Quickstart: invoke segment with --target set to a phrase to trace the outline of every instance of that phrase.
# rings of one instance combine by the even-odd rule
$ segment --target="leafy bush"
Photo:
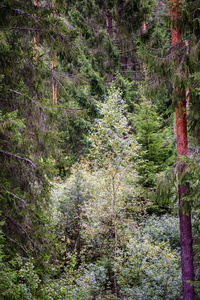
[[[180,243],[179,222],[179,218],[168,215],[165,215],[161,217],[153,216],[149,216],[142,231],[143,233],[148,235],[154,240],[160,242],[164,241],[165,242],[169,241],[171,248],[177,251],[180,251]]]
[[[39,286],[40,280],[34,269],[34,265],[31,261],[31,259],[24,262],[21,258],[16,258],[11,261],[7,262],[0,261],[0,271],[1,279],[0,288],[0,292],[4,300],[28,300],[37,299],[37,294],[39,290]]]
[[[43,299],[53,300],[56,299],[80,300],[85,299],[83,300],[98,299],[103,299],[97,297],[103,293],[105,289],[105,283],[107,279],[107,276],[105,268],[93,264],[89,264],[85,265],[83,263],[78,270],[72,271],[68,271],[67,268],[65,273],[58,279],[49,279],[46,283],[44,290],[44,294]]]
[[[135,299],[148,300],[152,299],[156,300],[165,299],[181,299],[181,280],[180,257],[176,255],[175,251],[172,252],[168,242],[161,242],[159,243],[150,239],[148,235],[141,236],[141,232],[136,232],[135,236],[130,240],[125,251],[118,251],[117,264],[117,277],[122,299]]]

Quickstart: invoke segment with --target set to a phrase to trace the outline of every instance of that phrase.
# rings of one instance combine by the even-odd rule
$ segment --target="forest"
[[[1,0],[0,9],[0,218],[0,300],[62,299],[77,300],[168,300],[189,300],[200,299],[200,93],[200,0]]]

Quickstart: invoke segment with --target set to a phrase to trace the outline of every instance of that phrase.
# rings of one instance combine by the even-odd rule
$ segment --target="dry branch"
[[[19,200],[24,204],[26,204],[26,201],[23,199],[12,193],[7,190],[2,186],[0,184],[0,189],[6,190],[4,191],[9,194],[15,198],[15,199]]]
[[[37,167],[30,159],[26,158],[20,156],[3,150],[0,150],[0,153],[2,153],[8,156],[15,157],[21,160],[23,160],[29,163],[35,168],[37,168]]]
[[[28,256],[28,253],[23,246],[19,245],[20,244],[13,239],[4,233],[2,232],[3,235],[10,240],[16,244],[17,244],[18,248],[19,246]]]

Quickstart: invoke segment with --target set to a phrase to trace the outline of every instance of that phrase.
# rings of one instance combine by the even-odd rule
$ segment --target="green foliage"
[[[73,251],[78,251],[79,254],[82,247],[81,224],[81,216],[83,203],[90,198],[90,188],[89,183],[87,177],[87,167],[82,164],[76,164],[71,170],[71,175],[64,186],[63,191],[61,195],[59,210],[60,214],[59,221],[61,229],[60,235],[63,231],[64,238],[64,242],[68,245],[67,249]]]
[[[134,139],[129,132],[130,130],[128,125],[128,121],[124,114],[124,106],[123,101],[121,97],[121,93],[113,88],[111,88],[105,102],[101,105],[101,109],[100,113],[104,118],[96,120],[96,125],[94,131],[91,135],[89,139],[93,148],[91,152],[91,159],[92,157],[96,158],[100,165],[109,167],[113,168],[115,173],[120,167],[123,167],[123,162],[126,166],[130,160],[134,163],[134,160],[137,156],[136,152],[137,148],[137,145]]]
[[[123,299],[180,299],[181,297],[181,288],[180,290],[181,282],[180,258],[172,251],[167,243],[154,242],[147,236],[143,235],[141,236],[140,232],[135,231],[134,236],[129,241],[127,245],[127,249],[125,252],[119,251],[117,259],[117,266],[118,282]]]
[[[118,242],[123,244],[123,238],[124,232],[129,223],[129,219],[134,216],[138,219],[143,210],[142,203],[137,203],[137,200],[140,194],[136,186],[132,187],[134,183],[134,173],[131,173],[131,169],[126,168],[122,174],[119,170],[114,180],[116,188],[116,204],[113,203],[113,198],[112,179],[109,171],[101,170],[96,172],[89,169],[87,183],[90,188],[90,198],[85,203],[82,209],[82,235],[86,243],[85,249],[83,248],[84,255],[95,257],[105,255],[112,258],[112,252],[114,248],[114,206],[115,204],[117,234],[119,239]]]
[[[24,262],[23,265],[21,262],[21,268],[19,269],[18,276],[19,284],[17,288],[18,288],[18,292],[20,296],[21,299],[27,299],[27,300],[36,298],[37,289],[40,282],[39,276],[35,273],[34,266],[30,259],[29,261]]]
[[[94,128],[89,138],[91,148],[88,158],[81,161],[72,168],[71,175],[66,181],[63,191],[60,195],[61,203],[59,209],[60,213],[61,237],[63,232],[66,248],[66,253],[78,251],[77,265],[81,264],[76,276],[81,276],[76,283],[72,293],[76,298],[81,297],[88,299],[94,295],[93,285],[89,275],[86,276],[90,282],[86,281],[80,274],[87,266],[80,263],[84,261],[88,264],[92,261],[97,266],[103,266],[107,278],[104,283],[108,292],[113,284],[113,275],[115,271],[120,295],[125,299],[151,299],[156,295],[157,299],[165,296],[169,299],[175,299],[180,297],[180,283],[179,236],[177,219],[169,216],[160,218],[153,216],[148,218],[144,226],[137,227],[137,222],[141,223],[144,219],[145,202],[141,201],[141,191],[137,183],[139,178],[135,167],[138,160],[138,147],[134,137],[130,133],[130,129],[126,115],[126,108],[119,91],[112,87],[106,99],[100,106],[100,118],[95,121]],[[155,134],[160,123],[155,112],[149,109],[152,119],[149,126]],[[99,292],[101,299],[107,298],[104,288]],[[165,140],[155,137],[155,146],[151,152],[156,151],[156,142]],[[94,280],[96,275],[93,275],[93,283],[98,287]],[[138,127],[143,123],[141,117]]]
[[[0,291],[1,297],[6,300],[6,299],[10,300],[25,299],[29,300],[30,299],[36,299],[40,281],[39,277],[35,272],[33,263],[31,259],[24,259],[20,257],[16,257],[8,262],[3,252],[3,248],[5,241],[1,234],[0,247],[0,274],[1,278],[0,287]]]
[[[156,177],[170,165],[175,162],[174,151],[173,152],[174,144],[174,135],[172,127],[165,128],[163,125],[164,121],[157,111],[156,106],[152,104],[150,100],[144,99],[139,105],[135,105],[135,112],[133,118],[133,124],[137,132],[137,141],[141,146],[140,150],[140,155],[143,161],[141,163],[139,167],[139,173],[141,176],[141,181],[145,187],[153,187],[156,181]]]
[[[18,144],[22,143],[22,135],[21,133],[22,131],[25,127],[24,121],[17,117],[18,113],[18,111],[11,111],[13,112],[8,112],[3,115],[1,111],[0,114],[0,123],[1,121],[0,128],[2,134],[7,135],[7,138],[8,140]],[[2,143],[4,142],[3,140]]]
[[[121,97],[119,92],[112,88],[106,100],[103,104],[100,113],[103,118],[96,120],[93,133],[90,136],[90,142],[92,147],[89,155],[89,159],[79,163],[71,171],[71,175],[67,181],[66,186],[62,195],[63,199],[59,209],[61,213],[61,222],[65,228],[65,235],[70,247],[76,247],[80,250],[80,243],[82,239],[86,240],[92,252],[105,251],[109,248],[110,238],[113,234],[113,192],[116,197],[116,210],[119,226],[122,231],[122,226],[121,221],[126,219],[131,215],[139,216],[138,214],[143,211],[143,203],[136,204],[141,192],[137,185],[137,173],[135,167],[137,145],[129,133],[128,123],[126,118],[123,114],[123,106]],[[102,241],[105,245],[105,249],[100,250]],[[115,192],[113,190],[113,183],[115,187]]]
[[[165,215],[161,217],[153,216],[151,216],[146,220],[144,228],[142,229],[142,233],[145,235],[149,235],[150,239],[151,239],[155,242],[162,243],[162,242],[169,243],[171,249],[176,251],[180,251],[180,242],[179,225],[179,221],[177,217],[174,217],[170,215]]]
[[[82,265],[80,269],[78,270],[79,274],[79,276],[76,280],[76,285],[74,289],[70,292],[70,296],[69,299],[92,299],[95,297],[97,300],[100,294],[101,295],[104,290],[105,283],[107,278],[106,274],[106,270],[103,267],[92,264],[87,264],[86,266]]]
[[[189,194],[185,194],[184,197],[183,202],[183,206],[186,210],[187,212],[187,209],[192,207],[196,210],[198,211],[199,209],[199,202],[198,200],[200,195],[199,184],[200,172],[199,157],[199,153],[198,148],[196,152],[195,150],[191,155],[187,157],[183,156],[181,162],[177,165],[178,169],[181,169],[184,164],[186,167],[182,172],[180,177],[179,180],[179,184],[182,184],[188,186],[189,190]]]
[[[3,228],[3,232],[7,238],[6,246],[6,252],[13,255],[17,251],[22,252],[19,254],[27,256],[29,251],[35,254],[41,252],[42,236],[46,230],[44,224],[48,221],[43,211],[48,210],[49,200],[50,184],[48,178],[53,175],[52,166],[55,155],[55,147],[52,146],[58,135],[52,116],[49,101],[49,92],[46,90],[49,85],[49,72],[46,68],[50,59],[38,53],[37,62],[35,61],[33,51],[33,34],[35,31],[36,13],[32,2],[28,1],[25,7],[23,1],[3,1],[1,4],[1,46],[0,64],[2,74],[0,78],[1,99],[0,132],[1,149],[0,153],[1,177],[0,183],[1,189],[0,195],[2,206],[2,217],[5,221]],[[37,29],[40,30],[41,36],[37,35],[38,41],[38,47],[41,49],[45,42],[50,40],[50,36],[54,35],[55,39],[59,40],[59,32],[52,31],[51,19],[48,15],[48,7],[43,4],[37,11],[39,17],[37,21]],[[60,22],[55,27],[59,28]]]
[[[0,8],[0,80],[1,98],[0,121],[0,162],[1,170],[0,183],[1,217],[4,221],[1,225],[3,237],[0,241],[0,291],[2,299],[97,299],[108,300],[120,298],[129,299],[181,299],[180,262],[179,252],[180,248],[177,218],[167,215],[160,217],[146,215],[157,208],[158,214],[165,213],[167,207],[171,209],[175,201],[174,194],[178,183],[190,185],[190,193],[184,196],[184,209],[194,208],[193,219],[196,286],[199,291],[199,177],[199,81],[199,14],[198,1],[180,1],[178,24],[189,44],[189,54],[185,45],[180,49],[171,46],[169,11],[166,1],[101,1],[97,0],[81,1],[55,1],[56,17],[49,1],[39,1],[37,9],[32,1],[3,0]],[[189,111],[190,137],[190,154],[181,160],[186,166],[178,181],[175,175],[167,172],[175,162],[172,108],[172,93],[174,77],[181,91],[189,87],[190,107]],[[58,104],[52,104],[52,77],[56,83]],[[148,204],[144,195],[143,186],[154,192],[153,206],[147,192]],[[56,58],[56,69],[52,72],[52,56]],[[59,176],[52,180],[56,174],[55,167],[59,170]],[[33,47],[36,40],[38,49],[33,52]],[[182,163],[178,163],[175,170],[182,168]],[[147,30],[140,30],[145,22]],[[174,64],[178,54],[180,63]],[[117,294],[114,281],[115,276],[117,280]],[[115,87],[110,83],[113,78],[115,82]],[[107,86],[111,86],[106,97]],[[49,193],[54,186],[51,198]]]
[[[92,264],[82,265],[79,269],[74,272],[70,271],[70,269],[66,268],[66,273],[62,275],[59,279],[49,280],[45,281],[45,286],[41,289],[43,292],[42,299],[67,299],[72,300],[85,299],[89,300],[94,298],[99,299],[105,299],[103,298],[98,298],[103,296],[105,289],[105,284],[107,277],[106,271],[103,267]]]

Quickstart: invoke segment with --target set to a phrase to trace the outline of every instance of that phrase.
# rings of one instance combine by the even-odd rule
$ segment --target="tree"
[[[91,134],[90,139],[92,146],[90,157],[92,165],[94,166],[97,171],[98,177],[102,172],[105,189],[107,195],[103,196],[104,199],[109,198],[111,207],[107,214],[111,214],[111,221],[113,224],[114,246],[113,244],[114,270],[114,288],[116,296],[118,295],[116,273],[116,256],[118,244],[118,226],[121,227],[120,222],[122,212],[121,209],[124,205],[126,215],[125,200],[127,196],[122,195],[122,191],[126,190],[131,181],[133,183],[136,179],[136,170],[134,170],[136,155],[137,144],[131,136],[129,130],[128,122],[123,111],[123,101],[121,97],[120,92],[111,87],[109,94],[104,104],[102,104],[101,111],[102,119],[97,120],[94,132]],[[132,198],[136,192],[136,187],[133,187],[132,196],[129,189],[129,194]],[[131,178],[131,173],[133,177]]]
[[[141,177],[141,182],[144,187],[151,188],[155,187],[156,180],[163,171],[167,169],[168,166],[174,163],[173,150],[173,138],[174,140],[172,124],[166,127],[165,121],[163,117],[159,115],[157,105],[152,103],[152,101],[141,95],[141,100],[140,104],[135,104],[135,109],[133,117],[131,117],[136,134],[137,141],[141,147],[139,151],[142,161],[138,169],[139,173]]]
[[[65,198],[62,202],[61,212],[63,213],[63,219],[66,219],[66,239],[71,241],[70,244],[75,246],[75,240],[82,242],[74,248],[85,256],[85,261],[107,260],[110,276],[110,280],[112,283],[114,294],[118,295],[116,272],[116,257],[118,247],[126,247],[123,243],[125,232],[134,217],[138,220],[143,212],[143,207],[144,203],[137,201],[140,197],[140,189],[137,184],[137,173],[136,169],[137,151],[137,144],[129,131],[128,121],[125,116],[125,109],[120,92],[112,87],[109,91],[108,95],[100,107],[100,118],[96,119],[89,141],[91,145],[89,156],[79,163],[72,171],[72,175],[66,182]]]
[[[182,278],[183,290],[183,299],[195,299],[194,286],[190,283],[194,282],[193,252],[192,245],[192,236],[191,213],[191,208],[187,209],[184,206],[184,195],[187,195],[189,192],[187,185],[182,182],[178,185],[179,199],[179,207],[180,229],[181,253]],[[180,81],[180,76],[177,71],[177,78],[179,81],[175,81],[174,88],[174,94],[176,101],[176,126],[177,148],[177,156],[179,160],[181,165],[179,175],[179,177],[187,165],[181,164],[181,155],[187,156],[188,152],[188,141],[187,128],[186,91],[185,89],[181,90]],[[180,1],[176,0],[170,0],[170,12],[172,23],[171,27],[172,45],[175,47],[180,47],[181,45],[180,38],[181,34],[181,30],[177,26],[177,20],[179,13],[178,5]],[[175,64],[180,64],[179,57],[175,57]]]
[[[2,1],[0,12],[1,39],[0,54],[0,64],[2,73],[0,79],[1,98],[0,117],[0,141],[1,145],[0,154],[1,175],[0,184],[0,192],[2,216],[5,222],[1,229],[6,240],[5,254],[13,255],[16,251],[23,256],[33,255],[38,258],[45,247],[49,247],[49,243],[44,241],[48,235],[46,225],[49,221],[48,212],[50,208],[50,179],[54,175],[55,158],[59,155],[60,149],[55,147],[59,137],[58,129],[55,116],[57,112],[49,100],[52,96],[50,91],[52,86],[51,67],[51,57],[47,54],[50,48],[56,45],[62,48],[64,43],[69,46],[75,38],[74,31],[69,29],[60,18],[53,18],[49,4],[43,2],[38,5],[38,1],[28,1],[24,7],[24,1]],[[67,46],[65,47],[67,53]]]
[[[52,85],[53,99],[53,103],[56,104],[57,104],[57,90],[56,83],[54,78],[55,74],[54,76],[56,65],[56,53],[53,49],[52,58],[52,77],[53,77],[52,81]],[[55,11],[55,7],[54,0],[52,0],[53,18],[54,17],[56,16]]]

